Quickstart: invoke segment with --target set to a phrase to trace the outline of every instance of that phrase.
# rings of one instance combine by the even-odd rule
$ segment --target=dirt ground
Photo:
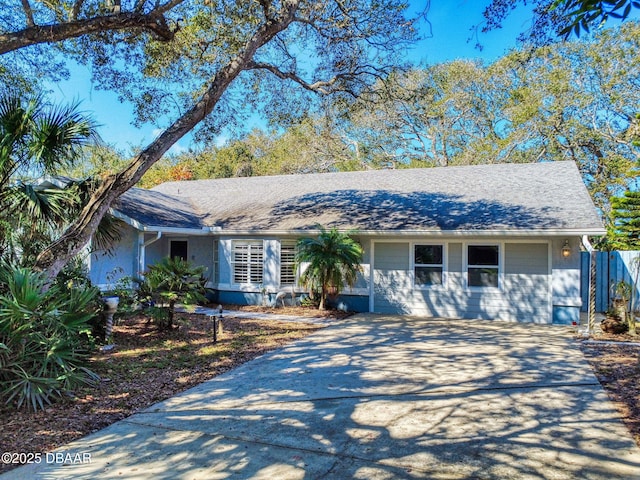
[[[634,437],[636,442],[640,447],[640,336],[601,334],[589,341],[582,341],[581,349],[592,367],[598,379]]]
[[[43,411],[13,410],[0,404],[0,453],[44,453],[98,430],[235,367],[260,355],[316,331],[321,326],[302,323],[245,319],[226,317],[217,343],[213,343],[213,325],[207,316],[181,314],[177,322],[180,327],[170,332],[160,332],[141,315],[118,322],[114,329],[114,349],[107,352],[97,352],[92,356],[90,368],[102,378],[95,388],[88,387],[76,392],[75,397],[56,402]],[[18,466],[0,463],[0,473]]]
[[[91,357],[91,368],[103,379],[96,387],[79,390],[75,396],[58,402],[39,412],[16,411],[0,405],[0,451],[19,453],[44,453],[109,425],[157,402],[163,400],[237,366],[260,355],[311,333],[321,327],[304,323],[241,319],[229,317],[223,319],[223,330],[218,342],[214,344],[212,322],[203,315],[181,315],[178,330],[161,333],[141,315],[118,322],[114,330],[114,351],[98,352]],[[616,336],[607,335],[596,338],[604,341],[623,340],[623,343],[607,344],[580,341],[582,350],[636,441],[640,446],[640,346],[631,344],[640,341],[640,337]],[[296,306],[275,309],[274,313],[334,318],[349,315],[343,312],[321,312]],[[271,311],[262,307],[241,307],[246,311]],[[18,466],[0,464],[0,473]],[[224,309],[239,309],[235,305]]]

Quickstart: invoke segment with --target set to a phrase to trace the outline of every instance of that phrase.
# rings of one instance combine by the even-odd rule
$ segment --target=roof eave
[[[593,236],[601,236],[606,235],[606,229],[595,227],[590,228],[534,229],[520,229],[464,230],[365,230],[346,228],[337,230],[345,232],[353,232],[357,235],[368,236],[393,236],[398,237],[419,236],[442,237],[503,237],[507,236],[516,237],[580,237],[584,235]],[[319,234],[320,230],[316,228],[310,229],[271,229],[267,230],[257,229],[225,229],[217,227],[211,227],[211,233],[221,235],[308,235]]]
[[[142,232],[161,232],[169,234],[196,235],[210,235],[212,230],[208,227],[195,228],[179,227],[171,227],[150,225],[146,225],[114,209],[110,209],[109,213],[113,216],[121,220],[136,229]]]
[[[399,237],[410,236],[453,237],[531,237],[592,236],[604,236],[607,232],[603,227],[585,227],[583,228],[530,229],[471,229],[449,230],[432,229],[390,230],[365,230],[349,228],[338,228],[338,230],[346,232],[353,232],[358,235],[369,236],[395,236]],[[161,232],[171,234],[198,235],[311,235],[320,233],[320,229],[230,229],[213,226],[197,228],[171,227],[152,225],[146,225],[114,209],[110,209],[110,214],[138,230],[144,232]]]

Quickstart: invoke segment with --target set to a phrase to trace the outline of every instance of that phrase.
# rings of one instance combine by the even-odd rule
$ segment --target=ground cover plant
[[[48,280],[43,274],[26,268],[10,267],[2,263],[0,272],[0,403],[28,407],[34,410],[42,409],[54,399],[62,397],[82,384],[93,385],[98,378],[86,365],[86,360],[91,348],[90,321],[97,313],[96,298],[99,290],[92,288],[71,288],[57,284],[45,288]]]

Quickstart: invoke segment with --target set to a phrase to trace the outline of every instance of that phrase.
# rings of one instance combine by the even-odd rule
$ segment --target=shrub
[[[159,329],[166,330],[173,328],[173,323],[176,304],[191,305],[206,301],[205,292],[206,279],[203,275],[206,267],[198,266],[193,266],[190,262],[177,258],[166,257],[156,264],[149,267],[143,280],[137,280],[140,286],[139,291],[140,300],[152,307],[151,316],[158,325]],[[166,309],[166,315],[159,312],[158,308]]]
[[[105,296],[110,295],[116,296],[119,298],[118,309],[118,314],[129,314],[139,309],[138,293],[134,287],[135,280],[130,276],[123,276],[117,277],[118,274],[124,273],[124,270],[120,267],[118,267],[107,274],[107,282],[112,285],[112,288],[104,293]],[[114,282],[112,281],[116,278],[118,279]]]
[[[16,268],[3,265],[0,269],[0,281],[5,287],[0,295],[0,385],[0,400],[18,407],[44,408],[44,404],[71,391],[81,384],[92,384],[98,377],[85,367],[88,348],[87,339],[90,333],[89,320],[97,314],[95,307],[98,290],[92,287],[80,289],[63,287],[55,283],[47,290],[47,278],[41,273],[25,268]]]

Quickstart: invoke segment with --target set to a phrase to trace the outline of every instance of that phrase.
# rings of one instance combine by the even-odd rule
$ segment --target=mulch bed
[[[236,310],[246,312],[255,312],[297,316],[311,318],[341,319],[352,315],[354,312],[350,312],[338,310],[318,310],[318,308],[297,306],[284,306],[270,307],[254,305],[225,305],[223,305],[223,310]],[[208,305],[212,308],[215,308],[219,305]]]
[[[247,361],[318,330],[320,326],[305,323],[229,318],[223,318],[223,332],[218,342],[214,344],[212,322],[204,315],[180,314],[178,322],[179,328],[169,332],[161,332],[142,315],[119,321],[114,330],[115,349],[108,352],[97,352],[92,356],[90,368],[103,379],[95,388],[86,387],[76,393],[75,397],[59,401],[42,411],[16,410],[0,405],[0,452],[29,453],[44,453],[98,430],[198,384],[234,368]],[[17,466],[0,463],[0,474]]]
[[[640,345],[635,345],[631,343],[640,343],[640,336],[631,336],[627,334],[616,335],[603,333],[596,336],[592,340],[616,343],[599,343],[583,342],[581,348],[585,356],[591,365],[598,380],[605,390],[632,434],[636,442],[640,447]]]

